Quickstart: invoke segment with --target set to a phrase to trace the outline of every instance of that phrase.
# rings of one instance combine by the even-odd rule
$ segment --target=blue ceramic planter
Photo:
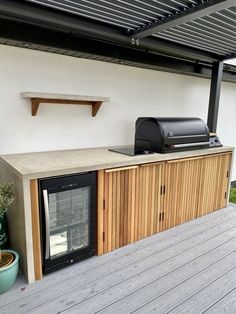
[[[14,284],[18,273],[19,257],[18,253],[14,252],[16,251],[8,250],[2,250],[2,252],[7,252],[12,253],[15,257],[14,261],[8,266],[0,268],[0,294],[1,294],[8,291],[13,285]]]

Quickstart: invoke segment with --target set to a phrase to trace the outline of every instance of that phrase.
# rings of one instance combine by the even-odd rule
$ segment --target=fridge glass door
[[[49,225],[49,243],[50,259],[56,258],[63,255],[88,247],[90,243],[89,232],[90,197],[91,189],[89,186],[76,189],[53,193],[48,193]]]

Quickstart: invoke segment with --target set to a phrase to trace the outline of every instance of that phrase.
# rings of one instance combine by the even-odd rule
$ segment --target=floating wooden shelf
[[[27,92],[24,92],[20,94],[22,98],[24,98],[31,99],[31,102],[32,116],[36,116],[38,111],[38,108],[41,103],[52,104],[63,104],[84,105],[91,105],[92,107],[92,116],[95,117],[97,113],[103,102],[107,102],[111,99],[107,97],[94,96],[74,95],[61,94],[47,93]]]

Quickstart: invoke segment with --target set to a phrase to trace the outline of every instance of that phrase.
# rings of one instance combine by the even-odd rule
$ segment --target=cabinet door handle
[[[164,219],[164,212],[161,212],[159,215],[159,222],[163,221]]]
[[[118,171],[129,170],[136,169],[139,167],[137,166],[129,166],[131,167],[127,167],[113,168],[105,170],[105,173],[109,173]]]
[[[182,162],[196,160],[200,160],[204,158],[201,156],[197,156],[199,157],[191,157],[179,159],[175,159],[166,161],[167,164],[176,163]],[[212,158],[212,155],[211,156]]]
[[[151,163],[141,164],[140,167],[143,167],[154,166],[163,164],[165,162],[160,161],[162,162],[155,162]]]

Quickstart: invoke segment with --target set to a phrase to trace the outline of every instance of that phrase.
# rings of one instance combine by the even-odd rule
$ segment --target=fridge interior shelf
[[[50,234],[56,234],[65,230],[66,229],[71,229],[79,225],[84,225],[88,224],[88,221],[81,221],[79,222],[74,223],[67,225],[65,225],[58,227],[50,229]]]

